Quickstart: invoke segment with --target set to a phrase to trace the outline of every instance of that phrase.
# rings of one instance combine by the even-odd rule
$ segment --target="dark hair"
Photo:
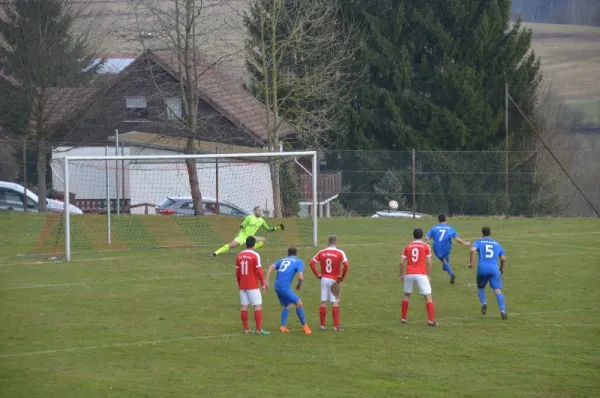
[[[328,237],[328,244],[330,245],[337,244],[337,240],[338,240],[337,236],[333,235]]]
[[[256,242],[256,238],[252,236],[248,236],[246,240],[246,247],[249,248],[253,248],[255,246]]]
[[[288,256],[296,256],[297,254],[297,248],[293,247],[289,247],[288,250]]]
[[[415,239],[421,239],[423,236],[423,230],[419,228],[415,228],[413,232],[413,235]]]
[[[491,234],[491,229],[488,227],[483,227],[481,231],[482,231],[482,235],[485,237],[489,237]]]
[[[438,220],[441,224],[441,222],[446,222],[446,215],[442,213],[438,215]]]

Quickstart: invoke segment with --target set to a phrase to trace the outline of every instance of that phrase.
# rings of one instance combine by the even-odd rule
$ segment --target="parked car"
[[[412,212],[393,210],[382,210],[384,211],[379,211],[370,218],[391,217],[412,218],[413,218],[413,214]],[[419,219],[419,218],[423,217],[423,214],[419,213],[415,213],[415,218]]]
[[[0,211],[11,211],[24,212],[24,193],[26,196],[27,212],[39,212],[39,197],[29,190],[25,190],[23,186],[15,183],[0,181]],[[55,213],[62,213],[64,210],[64,202],[53,199],[46,199],[46,204],[48,212]],[[70,214],[83,214],[82,210],[73,205],[69,204],[69,210]]]
[[[155,208],[156,214],[181,216],[188,215],[194,215],[194,208],[192,198],[191,196],[184,197],[180,196],[168,197],[159,203]],[[251,214],[247,212],[231,203],[225,201],[219,200],[219,215],[238,217],[244,217]],[[217,201],[213,198],[204,197],[202,198],[205,215],[217,215],[216,207]]]

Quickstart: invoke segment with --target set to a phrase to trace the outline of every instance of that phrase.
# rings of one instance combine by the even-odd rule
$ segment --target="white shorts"
[[[431,286],[428,278],[426,275],[418,274],[409,274],[405,275],[404,284],[404,293],[412,293],[413,288],[413,284],[416,283],[418,288],[421,295],[430,295],[432,292]]]
[[[240,290],[240,297],[241,305],[245,306],[248,305],[254,305],[252,306],[262,305],[262,298],[261,293],[259,289],[254,289],[250,290]]]
[[[332,285],[337,282],[336,281],[332,279],[323,277],[320,281],[321,281],[321,300],[322,302],[329,301],[332,303],[337,303],[338,301],[335,296],[331,293],[331,285]]]

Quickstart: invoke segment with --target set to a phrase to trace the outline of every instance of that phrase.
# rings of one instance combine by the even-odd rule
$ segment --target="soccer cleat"
[[[289,333],[291,330],[284,326],[281,326],[280,328],[280,332],[285,333]]]
[[[213,258],[216,257],[216,253],[212,252],[214,253],[210,253],[209,257]]]
[[[304,326],[303,324],[303,329],[305,334],[310,335],[312,334],[312,332],[309,326],[307,325],[309,324],[305,324]]]
[[[433,321],[428,321],[428,326],[433,327],[437,327],[438,325],[439,324],[435,321],[431,322]]]
[[[248,335],[252,333],[252,331],[248,329],[245,329],[244,332],[245,335]]]
[[[508,318],[508,314],[505,312],[501,312],[501,316],[502,320],[506,320]]]
[[[334,327],[333,330],[335,332],[341,332],[345,330],[341,327]]]
[[[485,315],[487,312],[487,304],[483,304],[481,308],[481,315]]]
[[[327,327],[325,326],[320,326],[319,330],[322,331],[326,331],[327,329]]]
[[[401,323],[404,324],[408,323],[407,322],[407,320],[405,319],[401,319]]]
[[[455,282],[455,275],[451,275],[450,280],[450,284],[454,284]]]
[[[259,335],[270,335],[270,332],[263,330],[258,331],[258,329],[255,333]]]

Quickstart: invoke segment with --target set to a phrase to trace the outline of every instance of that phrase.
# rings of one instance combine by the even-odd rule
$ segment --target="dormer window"
[[[177,97],[168,97],[170,98],[165,98],[166,114],[168,120],[177,120],[182,118],[182,103],[181,98]]]
[[[148,117],[148,109],[147,98],[144,96],[136,96],[132,97],[126,97],[126,107],[129,113],[136,117],[143,118]]]

